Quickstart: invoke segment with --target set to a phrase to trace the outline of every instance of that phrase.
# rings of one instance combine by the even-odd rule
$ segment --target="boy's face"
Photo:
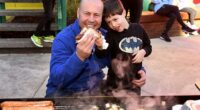
[[[110,15],[109,17],[105,18],[105,20],[109,27],[114,30],[118,32],[122,32],[123,30],[128,28],[127,24],[128,26],[128,23],[124,15],[120,15],[116,14],[117,15]]]

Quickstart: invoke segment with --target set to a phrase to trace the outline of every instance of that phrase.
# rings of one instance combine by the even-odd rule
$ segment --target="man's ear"
[[[77,18],[79,18],[79,7],[77,10]]]

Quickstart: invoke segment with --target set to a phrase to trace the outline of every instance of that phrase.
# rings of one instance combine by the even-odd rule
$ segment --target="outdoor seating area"
[[[78,28],[82,26],[78,22],[75,26],[71,25],[71,31],[66,30],[66,33],[57,34],[67,26],[75,20],[75,15],[68,19],[69,12],[66,11],[69,9],[71,13],[77,13],[72,11],[72,6],[67,7],[67,0],[57,0],[56,7],[53,11],[53,20],[50,31],[54,32],[52,42],[44,42],[44,38],[41,38],[42,46],[41,48],[35,45],[31,38],[31,36],[37,27],[37,22],[44,11],[42,8],[42,0],[0,0],[0,75],[0,110],[4,110],[1,104],[6,101],[32,102],[49,101],[51,106],[50,110],[126,110],[125,104],[123,105],[124,96],[128,99],[133,94],[128,94],[125,87],[114,88],[110,93],[122,90],[122,96],[119,95],[119,99],[110,94],[94,96],[86,93],[84,95],[79,93],[77,87],[77,96],[71,94],[60,96],[56,96],[68,91],[65,91],[63,86],[65,82],[74,84],[76,80],[78,87],[86,80],[81,80],[81,75],[85,74],[84,78],[90,75],[87,82],[92,87],[97,79],[94,74],[89,74],[93,68],[97,69],[98,76],[103,71],[100,83],[104,83],[105,79],[107,78],[108,68],[106,67],[102,69],[99,65],[100,63],[95,59],[97,55],[92,60],[90,55],[96,55],[94,45],[99,48],[96,43],[91,45],[91,53],[83,51],[81,49],[76,41],[78,39],[76,31],[74,27],[77,25]],[[150,38],[147,42],[150,42],[150,49],[152,46],[152,51],[148,57],[141,58],[141,67],[144,66],[145,71],[143,76],[146,76],[146,82],[141,88],[141,95],[136,97],[137,105],[139,109],[132,109],[135,110],[180,110],[180,106],[179,109],[171,109],[177,105],[187,106],[185,102],[189,100],[195,102],[197,99],[199,109],[200,108],[200,28],[195,31],[198,35],[187,34],[183,32],[181,25],[176,20],[169,32],[169,37],[171,38],[171,42],[161,39],[160,36],[164,29],[168,18],[157,15],[152,11],[149,11],[148,7],[151,0],[144,0],[142,15],[140,21],[141,25],[144,29]],[[48,98],[47,86],[49,80],[56,89],[56,93],[49,97]],[[24,4],[34,4],[32,8],[33,9],[19,10],[16,6]],[[195,19],[195,25],[200,27],[200,6],[198,6],[197,15]],[[188,19],[188,14],[184,12],[180,12],[184,22],[186,23]],[[78,51],[88,55],[82,58],[83,57],[78,56]],[[144,41],[142,40],[138,50],[143,49]],[[73,76],[73,71],[77,70],[77,76]],[[57,78],[54,83],[50,77]],[[145,50],[142,54],[147,55],[148,51]],[[56,59],[57,57],[60,61],[51,63]],[[53,69],[55,69],[52,74],[52,65],[56,65]],[[71,80],[67,81],[69,72]],[[78,6],[77,1],[71,0],[75,4]],[[71,39],[76,43],[70,45],[68,44],[72,43]],[[116,81],[123,81],[119,77]],[[55,37],[59,38],[60,34],[60,39],[53,40]],[[74,57],[68,56],[72,54],[77,56]],[[131,106],[132,102],[126,100]],[[96,35],[97,30],[92,30]],[[132,85],[128,89],[133,90]],[[125,81],[118,85],[122,86]],[[87,70],[85,73],[81,74],[81,72]],[[10,7],[15,6],[11,11]],[[18,22],[19,19],[25,22]],[[99,31],[99,36],[103,36]],[[62,42],[66,40],[66,45]],[[73,57],[77,60],[73,62]],[[88,90],[86,89],[82,88],[79,90]],[[81,34],[83,37],[88,35]],[[83,41],[82,45],[87,44]],[[132,65],[130,61],[128,66]],[[60,88],[63,91],[59,93]],[[76,35],[76,39],[72,37]],[[58,44],[54,44],[57,40]],[[73,91],[69,91],[69,93],[75,92]],[[143,29],[141,34],[144,34]],[[36,19],[30,17],[37,17]],[[131,60],[132,56],[128,58]],[[91,59],[92,64],[89,63]],[[71,58],[69,61],[66,59]],[[86,64],[82,66],[84,62]],[[143,35],[141,38],[144,39]],[[88,65],[92,68],[87,67]],[[2,35],[7,35],[6,37]],[[137,39],[141,40],[139,37]]]

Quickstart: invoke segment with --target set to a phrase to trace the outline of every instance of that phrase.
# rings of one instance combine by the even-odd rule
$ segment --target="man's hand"
[[[88,36],[83,38],[81,42],[78,43],[76,49],[77,47],[76,53],[79,58],[83,61],[90,56],[95,42],[95,37],[94,37],[90,34],[88,34]]]
[[[141,49],[141,51],[140,49],[132,60],[132,63],[138,63],[142,62],[144,57],[146,53],[144,49]]]
[[[142,77],[140,79],[136,80],[136,79],[132,81],[133,84],[139,87],[141,87],[145,84],[146,80],[146,72],[145,74],[144,70],[140,70],[139,72],[138,70],[138,74]]]

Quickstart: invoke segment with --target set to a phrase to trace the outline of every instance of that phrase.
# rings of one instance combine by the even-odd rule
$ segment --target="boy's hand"
[[[141,87],[145,84],[146,80],[146,72],[145,74],[144,70],[140,70],[139,72],[138,70],[138,74],[142,77],[139,79],[134,79],[132,82],[133,84],[139,87]]]
[[[141,49],[141,51],[140,49],[132,60],[132,63],[138,63],[142,62],[144,57],[146,53],[144,49]]]
[[[103,38],[101,37],[102,38],[97,38],[95,41],[95,43],[97,47],[97,48],[101,50],[103,45]]]
[[[109,44],[107,43],[104,37],[101,33],[100,30],[98,33],[99,37],[97,37],[95,43],[98,49],[101,50],[107,49]]]

